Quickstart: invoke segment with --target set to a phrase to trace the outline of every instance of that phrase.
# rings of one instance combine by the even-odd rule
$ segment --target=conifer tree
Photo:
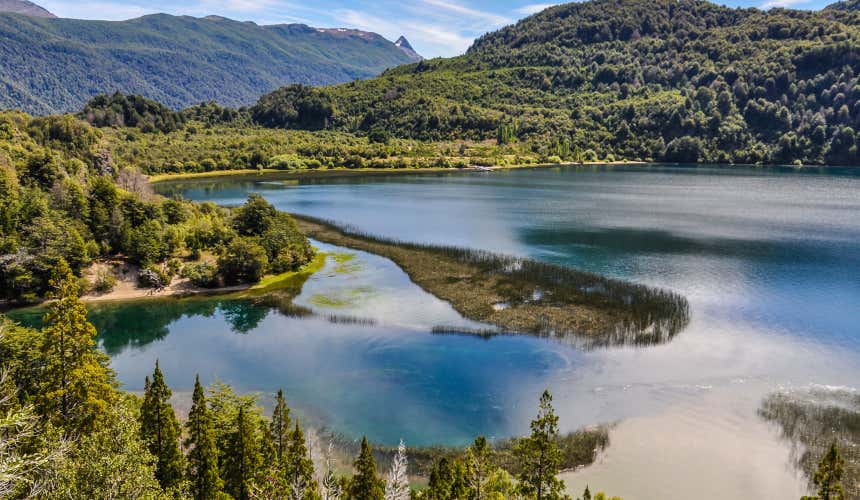
[[[830,447],[823,457],[813,478],[813,482],[818,489],[816,497],[804,497],[804,500],[845,500],[844,491],[842,483],[842,478],[844,471],[844,460],[840,455],[835,441],[833,441]]]
[[[316,498],[318,486],[314,478],[314,465],[312,460],[308,455],[304,434],[297,422],[289,438],[289,445],[286,451],[283,464],[286,482],[291,492],[291,498],[298,499]]]
[[[384,500],[384,481],[378,477],[375,461],[372,454],[372,450],[365,436],[362,440],[360,453],[354,464],[356,472],[350,481],[348,486],[347,495],[350,500]]]
[[[97,423],[108,415],[110,407],[116,399],[115,385],[107,356],[95,349],[96,328],[87,320],[85,305],[79,299],[80,290],[78,281],[65,261],[60,260],[50,284],[53,289],[51,297],[55,300],[49,304],[44,320],[40,349],[44,364],[36,407],[41,415],[66,431],[75,434],[91,432]]]
[[[521,495],[539,500],[550,500],[564,498],[564,483],[556,477],[560,468],[561,454],[557,444],[558,430],[558,418],[555,414],[552,405],[552,396],[545,390],[540,400],[538,415],[531,423],[531,436],[520,439],[514,451],[519,463],[521,471],[518,477],[519,481],[518,489]]]
[[[473,498],[473,491],[470,486],[466,465],[459,459],[454,462],[452,469],[453,473],[453,480],[451,488],[451,498]]]
[[[454,482],[454,470],[451,463],[447,457],[443,457],[434,464],[429,477],[428,487],[425,494],[425,498],[436,500],[446,500],[451,498]]]
[[[178,486],[183,479],[184,459],[179,447],[180,435],[180,427],[173,409],[169,402],[172,393],[165,381],[157,360],[152,378],[145,387],[144,399],[141,409],[141,437],[151,453],[156,457],[156,477],[162,487],[166,489]]]
[[[475,500],[484,500],[487,496],[489,492],[487,491],[491,473],[496,469],[490,461],[490,450],[485,436],[479,436],[475,440],[472,446],[467,449],[465,460],[468,474],[469,484],[474,493]]]
[[[248,416],[244,407],[240,406],[237,414],[235,426],[229,438],[227,448],[224,452],[225,475],[224,479],[225,491],[237,500],[249,500],[253,481],[258,471],[260,459],[259,454],[259,449],[253,423]]]
[[[188,436],[183,445],[189,450],[188,452],[187,475],[190,485],[191,494],[195,500],[202,500],[215,498],[224,486],[219,475],[217,450],[212,416],[206,402],[205,393],[197,375],[192,400],[192,406],[185,426]]]
[[[279,389],[270,425],[270,433],[276,461],[280,463],[283,461],[290,443],[290,428],[291,426],[289,414],[290,410],[286,405],[282,390]]]

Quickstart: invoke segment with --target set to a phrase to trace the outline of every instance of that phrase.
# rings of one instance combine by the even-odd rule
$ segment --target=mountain
[[[844,0],[828,5],[824,10],[831,10],[854,11],[860,11],[860,0]]]
[[[13,13],[36,17],[54,18],[56,16],[47,10],[27,0],[0,0],[0,12]]]
[[[417,62],[425,59],[415,51],[408,40],[404,36],[400,36],[395,42],[395,45],[399,48],[411,58],[413,62]]]
[[[119,22],[30,17],[16,14],[0,14],[0,108],[15,108],[37,114],[77,111],[94,95],[118,91],[142,95],[176,108],[212,100],[224,105],[241,106],[251,104],[262,94],[288,83],[327,85],[375,76],[387,68],[414,61],[394,44],[377,34],[347,29],[319,29],[297,24],[264,26],[213,16],[206,18],[180,17],[160,14]]]
[[[860,14],[833,10],[815,12],[784,9],[734,9],[699,0],[596,0],[555,6],[478,39],[464,56],[424,61],[391,69],[378,78],[323,88],[316,100],[331,100],[333,113],[324,121],[344,130],[373,131],[422,140],[485,139],[515,140],[540,153],[565,159],[613,158],[748,163],[860,164],[860,103]],[[261,101],[289,110],[290,106],[264,97]],[[273,116],[256,106],[257,116]]]

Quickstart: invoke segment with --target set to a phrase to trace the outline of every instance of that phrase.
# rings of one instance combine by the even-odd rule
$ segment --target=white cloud
[[[195,10],[204,9],[213,13],[226,12],[243,13],[241,12],[254,13],[267,10],[273,7],[288,7],[288,4],[274,0],[200,0]]]
[[[242,21],[251,20],[261,24],[274,24],[298,22],[318,27],[338,27],[355,28],[379,33],[392,41],[404,34],[419,52],[429,57],[458,55],[464,52],[477,36],[512,22],[509,17],[480,8],[471,0],[414,0],[410,3],[399,0],[317,0],[313,2],[289,0],[97,0],[93,3],[75,0],[42,0],[44,6],[61,17],[93,19],[124,20],[158,12],[199,17],[210,15],[218,15]]]
[[[131,4],[125,4],[109,2],[76,2],[72,3],[61,1],[43,1],[38,3],[59,17],[78,19],[88,19],[111,20],[115,21],[131,19],[159,12],[158,10],[147,7]]]
[[[478,10],[459,3],[452,2],[447,0],[422,0],[425,4],[446,10],[453,13],[467,16],[486,21],[493,25],[498,26],[509,24],[511,20],[503,16],[494,13]]]
[[[810,3],[811,0],[768,0],[761,5],[761,9],[779,8],[777,7],[786,8],[791,8],[796,6]]]
[[[535,14],[544,10],[548,8],[559,4],[529,4],[515,9],[515,12],[527,16]]]
[[[354,10],[339,10],[336,14],[342,21],[344,25],[364,30],[378,32],[392,41],[402,34],[406,36],[419,53],[423,52],[435,55],[456,55],[465,51],[473,43],[473,38],[462,34],[456,30],[431,22],[418,21],[414,19],[405,19],[398,21],[393,21]]]

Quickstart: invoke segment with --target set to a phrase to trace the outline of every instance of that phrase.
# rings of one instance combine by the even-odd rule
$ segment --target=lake
[[[608,450],[595,465],[564,477],[579,492],[586,482],[627,498],[792,498],[805,493],[805,482],[791,465],[790,447],[755,414],[763,397],[776,390],[825,387],[859,388],[860,356],[860,174],[849,171],[798,171],[785,168],[650,167],[568,167],[461,174],[406,175],[283,182],[273,178],[204,180],[156,185],[160,193],[228,205],[241,204],[250,192],[260,192],[279,209],[333,220],[379,235],[410,241],[462,246],[530,257],[677,291],[689,298],[692,314],[690,325],[670,342],[654,346],[582,350],[571,343],[520,336],[483,339],[462,335],[433,335],[429,331],[438,324],[468,324],[447,305],[418,289],[389,261],[355,251],[346,263],[330,258],[325,270],[309,282],[298,301],[322,314],[312,318],[292,317],[259,305],[208,299],[151,304],[96,306],[92,314],[120,379],[127,389],[138,390],[157,357],[171,386],[189,391],[197,371],[206,382],[218,378],[243,390],[271,392],[282,386],[290,402],[306,417],[347,435],[392,444],[402,437],[410,444],[463,444],[476,434],[503,437],[526,432],[541,390],[551,389],[564,431],[598,423],[615,423]]]

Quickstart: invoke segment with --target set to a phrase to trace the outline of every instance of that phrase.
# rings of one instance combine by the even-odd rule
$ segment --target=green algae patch
[[[325,308],[340,309],[355,306],[360,302],[374,296],[378,293],[376,289],[372,287],[355,287],[338,290],[335,294],[322,294],[324,293],[315,294],[308,299],[308,303],[321,308]]]
[[[315,294],[309,298],[308,302],[315,306],[325,308],[335,308],[335,309],[348,307],[352,305],[352,301],[341,298],[323,294]]]
[[[362,270],[363,266],[361,263],[356,261],[356,255],[351,253],[340,252],[330,254],[335,263],[333,270],[336,274],[350,274],[358,272]]]
[[[297,271],[291,271],[276,275],[265,276],[260,282],[247,289],[230,295],[231,297],[240,298],[251,296],[256,296],[282,290],[291,290],[300,291],[305,282],[314,274],[322,270],[325,265],[327,254],[318,252],[311,261]]]

